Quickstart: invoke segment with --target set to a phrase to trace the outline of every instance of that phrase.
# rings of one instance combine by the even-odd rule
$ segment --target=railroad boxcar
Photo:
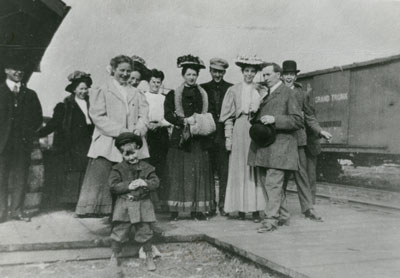
[[[331,178],[339,175],[341,167],[338,163],[339,158],[350,159],[356,165],[364,166],[378,164],[387,161],[400,162],[400,55],[389,57],[358,63],[300,74],[298,80],[305,88],[309,88],[312,99],[315,103],[316,113],[321,126],[332,134],[333,138],[330,143],[322,142],[323,153],[320,158],[320,164],[324,168],[319,168],[324,176]]]

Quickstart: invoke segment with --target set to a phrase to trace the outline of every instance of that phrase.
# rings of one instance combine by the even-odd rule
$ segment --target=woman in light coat
[[[120,153],[114,145],[114,141],[117,136],[124,132],[133,132],[143,138],[144,144],[140,153],[140,159],[148,158],[149,154],[146,142],[144,138],[147,131],[148,117],[148,104],[143,94],[128,84],[128,80],[132,69],[132,59],[126,56],[121,55],[112,59],[110,63],[111,69],[111,78],[102,87],[98,88],[91,92],[89,100],[90,104],[89,114],[95,126],[91,145],[88,153],[89,161],[76,211],[77,216],[100,216],[109,215],[112,210],[112,200],[108,184],[108,177],[110,173],[112,165],[123,160]]]

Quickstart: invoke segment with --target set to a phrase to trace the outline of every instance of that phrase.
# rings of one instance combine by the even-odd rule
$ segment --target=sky
[[[175,88],[183,81],[176,64],[177,56],[192,54],[200,57],[208,67],[210,58],[219,57],[226,59],[230,64],[224,79],[233,83],[241,82],[241,72],[234,62],[237,55],[256,55],[267,61],[281,63],[285,60],[292,59],[297,61],[301,73],[400,54],[400,1],[390,0],[238,0],[63,0],[71,9],[56,33],[41,62],[41,72],[32,74],[28,86],[38,92],[45,116],[51,116],[55,105],[69,95],[63,90],[68,83],[67,75],[75,70],[91,72],[95,86],[100,86],[109,78],[106,68],[111,58],[120,54],[131,56],[135,54],[144,58],[149,68],[156,68],[164,71],[166,77],[163,85],[168,88]],[[201,71],[198,81],[200,83],[210,80],[208,69]]]

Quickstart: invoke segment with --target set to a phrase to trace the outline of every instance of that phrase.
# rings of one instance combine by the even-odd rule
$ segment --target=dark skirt
[[[75,204],[78,202],[81,189],[81,186],[83,182],[85,174],[85,171],[66,171],[65,174],[65,179],[62,184],[60,199],[60,202],[66,204]]]
[[[215,190],[210,163],[208,151],[203,149],[200,141],[195,139],[190,142],[190,151],[174,148],[169,149],[167,157],[167,172],[166,176],[164,194],[168,192],[167,198],[162,203],[168,207],[169,211],[174,212],[206,212],[215,209]],[[162,198],[165,196],[159,196]]]
[[[112,210],[112,199],[109,187],[108,181],[111,169],[114,163],[102,157],[99,157],[94,159],[90,159],[87,168],[76,209],[76,214],[80,216],[99,216],[110,215]]]

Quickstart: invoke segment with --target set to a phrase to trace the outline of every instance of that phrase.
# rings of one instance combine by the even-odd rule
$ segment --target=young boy
[[[121,264],[119,259],[123,243],[129,241],[129,234],[132,233],[136,242],[143,244],[143,248],[146,254],[146,261],[148,270],[153,271],[156,269],[153,258],[150,239],[154,236],[150,225],[156,221],[154,209],[153,205],[150,199],[150,192],[156,189],[159,185],[159,180],[155,173],[155,168],[149,164],[138,159],[138,152],[142,145],[142,138],[132,133],[123,133],[115,139],[115,145],[122,154],[123,161],[113,166],[109,179],[110,189],[117,199],[114,207],[111,232],[112,248],[111,265],[118,266]]]

